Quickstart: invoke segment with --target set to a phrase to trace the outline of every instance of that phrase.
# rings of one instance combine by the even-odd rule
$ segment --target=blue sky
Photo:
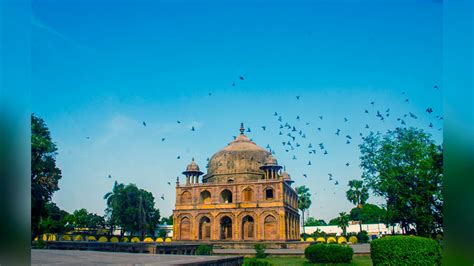
[[[359,153],[360,133],[365,134],[371,130],[384,132],[401,124],[395,119],[409,112],[415,113],[419,119],[404,118],[407,124],[425,129],[441,144],[443,120],[435,119],[436,115],[442,115],[442,4],[437,1],[399,1],[395,2],[365,1],[294,1],[290,2],[246,1],[176,1],[94,2],[74,1],[32,1],[32,61],[33,69],[32,110],[46,121],[58,146],[58,164],[64,174],[53,200],[68,212],[82,207],[102,215],[105,208],[104,194],[110,190],[114,181],[136,184],[154,194],[156,205],[164,215],[170,215],[174,204],[174,182],[193,157],[204,170],[206,159],[229,143],[238,132],[240,121],[253,131],[246,134],[262,147],[271,146],[279,163],[285,166],[297,185],[308,185],[314,194],[310,215],[328,220],[341,211],[349,211],[353,206],[344,198],[348,180],[360,178]],[[281,143],[289,139],[278,135],[280,125],[274,112],[282,116],[283,121],[302,129],[308,137],[298,141],[302,147],[287,153]],[[307,144],[316,145],[323,142],[329,154],[308,154]],[[382,122],[374,115],[378,109],[383,114],[389,107],[391,115]],[[328,173],[332,173],[339,186],[328,180]],[[346,144],[345,134],[353,137],[352,144]],[[427,107],[433,108],[434,114],[425,113]],[[379,199],[372,197],[371,202],[382,203]],[[341,136],[334,134],[339,127]]]

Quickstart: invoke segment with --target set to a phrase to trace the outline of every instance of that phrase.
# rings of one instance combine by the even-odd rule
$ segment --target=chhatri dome
[[[261,167],[266,165],[271,166],[275,166],[279,169],[280,168],[271,153],[250,140],[244,133],[244,127],[242,122],[240,129],[240,134],[224,148],[215,153],[210,159],[208,165],[207,174],[203,176],[203,182],[218,183],[225,182],[256,180],[264,178],[264,171]]]

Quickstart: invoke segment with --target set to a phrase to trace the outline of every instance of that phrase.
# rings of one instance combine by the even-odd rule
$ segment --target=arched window
[[[233,202],[232,197],[232,192],[230,190],[226,189],[221,192],[221,202],[224,203],[231,203]]]
[[[277,221],[275,217],[271,215],[269,215],[265,217],[264,224],[264,239],[267,240],[273,240],[277,239]]]
[[[200,203],[205,204],[210,204],[211,202],[211,195],[209,191],[205,190],[200,193]]]
[[[227,216],[225,216],[221,218],[220,223],[220,238],[223,240],[232,239],[232,219]]]
[[[265,199],[268,200],[273,200],[274,198],[274,190],[271,188],[267,188],[265,191]]]
[[[187,217],[185,217],[181,219],[180,224],[180,236],[181,240],[190,240],[191,238],[191,222],[189,218]]]
[[[192,197],[190,192],[188,191],[186,191],[182,193],[180,198],[181,200],[180,199],[181,204],[191,204],[192,202]]]
[[[253,201],[253,191],[252,189],[247,187],[248,188],[245,188],[242,192],[242,201],[245,202],[249,202]]]
[[[211,236],[211,222],[209,218],[205,216],[200,219],[199,228],[199,239],[204,240],[210,240]]]

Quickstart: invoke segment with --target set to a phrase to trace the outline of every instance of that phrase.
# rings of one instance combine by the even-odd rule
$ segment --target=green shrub
[[[441,265],[441,248],[437,241],[428,238],[413,236],[386,236],[382,238],[371,241],[371,258],[374,265]]]
[[[213,246],[211,245],[199,245],[197,249],[196,250],[196,255],[211,255],[213,251]]]
[[[38,238],[38,240],[36,242],[36,248],[40,249],[44,249],[46,246],[45,241],[42,240],[42,238]]]
[[[266,256],[265,252],[266,246],[267,245],[261,244],[255,244],[254,246],[256,253],[256,258],[265,258]]]
[[[266,261],[261,261],[255,258],[250,258],[252,259],[245,260],[243,265],[246,266],[271,266],[272,264]]]
[[[309,260],[310,262],[315,263],[348,263],[352,260],[353,252],[351,247],[347,245],[329,244],[315,244],[308,246],[305,250],[305,258]]]
[[[363,230],[363,231],[358,233],[357,236],[359,243],[368,243],[369,239],[369,237],[367,231]]]

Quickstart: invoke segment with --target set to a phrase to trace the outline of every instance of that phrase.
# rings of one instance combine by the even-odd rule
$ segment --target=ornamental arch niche
[[[276,218],[272,215],[267,215],[264,220],[264,239],[267,240],[276,240],[277,238],[278,231],[277,230],[277,222]]]
[[[242,202],[249,202],[253,201],[253,191],[250,187],[246,187],[242,192]]]
[[[180,203],[183,204],[191,204],[192,202],[192,197],[190,192],[189,191],[185,191],[181,194],[180,199]]]
[[[210,240],[211,238],[211,221],[209,217],[205,216],[202,216],[199,222],[199,239],[204,240]]]
[[[205,190],[200,193],[200,203],[205,204],[211,204],[211,193],[207,190]]]
[[[247,215],[242,219],[242,228],[241,226],[242,231],[241,235],[243,240],[250,240],[254,239],[255,235],[255,224],[253,216]]]
[[[180,239],[183,240],[191,240],[191,222],[190,218],[186,217],[183,217],[180,221]]]

